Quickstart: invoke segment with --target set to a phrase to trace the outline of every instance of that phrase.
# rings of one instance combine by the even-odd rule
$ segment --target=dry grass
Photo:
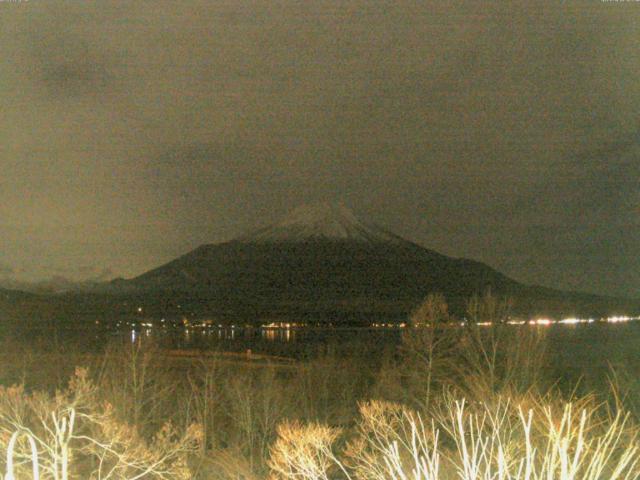
[[[198,425],[191,425],[184,429],[177,429],[168,421],[149,439],[143,438],[136,427],[120,422],[115,416],[111,405],[100,400],[97,387],[89,380],[86,369],[78,369],[66,388],[51,394],[44,392],[27,393],[23,387],[0,388],[0,447],[6,460],[6,478],[26,478],[29,470],[33,478],[59,480],[67,480],[73,478],[89,478],[98,480],[119,479],[191,479],[187,463],[188,455],[197,450],[201,437]]]
[[[505,323],[511,305],[487,295],[469,302],[469,324],[464,328],[451,328],[446,305],[441,297],[431,296],[411,315],[412,327],[403,334],[402,362],[382,368],[380,381],[385,387],[373,390],[380,396],[393,397],[397,402],[374,401],[362,402],[356,426],[341,435],[328,435],[321,425],[288,424],[272,450],[270,463],[283,479],[325,479],[328,471],[336,471],[343,478],[363,480],[610,480],[640,478],[640,456],[636,424],[624,408],[632,394],[620,387],[620,376],[613,377],[613,401],[604,401],[596,393],[565,399],[550,376],[543,332],[538,329],[512,329]],[[309,436],[315,432],[324,436],[317,452]],[[315,466],[305,470],[292,466],[292,458],[299,465]],[[409,370],[401,376],[393,375],[393,368]],[[487,328],[478,325],[490,321],[494,326]]]
[[[344,469],[332,450],[341,430],[318,424],[309,424],[303,425],[297,422],[285,422],[280,424],[277,431],[278,437],[271,449],[269,464],[272,479],[305,479],[328,480],[334,476],[336,471]]]
[[[631,425],[626,414],[618,412],[611,418],[598,407],[577,409],[573,403],[565,403],[560,410],[546,405],[539,412],[505,401],[497,405],[479,404],[472,408],[463,401],[453,401],[445,406],[446,415],[426,426],[422,416],[399,405],[372,402],[362,405],[357,435],[340,455],[334,454],[337,433],[319,425],[286,424],[272,450],[270,464],[278,478],[314,480],[330,478],[327,472],[340,470],[345,478],[363,480],[437,480],[441,479],[476,480],[627,480],[640,478],[640,453],[636,427]]]
[[[433,295],[412,314],[412,327],[404,330],[400,349],[383,358],[372,358],[366,350],[343,356],[330,352],[302,362],[282,364],[228,362],[216,354],[168,364],[162,351],[148,341],[110,347],[98,361],[56,350],[49,356],[14,345],[16,362],[0,365],[1,384],[18,386],[0,388],[0,468],[8,479],[49,479],[130,480],[138,478],[238,480],[243,479],[339,480],[628,480],[640,478],[637,432],[638,392],[636,379],[619,371],[611,372],[612,394],[564,394],[554,385],[541,329],[513,328],[499,321],[487,329],[472,321],[466,328],[454,328],[443,298]],[[509,306],[488,296],[470,301],[470,317],[481,323],[489,317],[503,318]],[[68,379],[76,362],[87,362],[89,369],[79,369]]]

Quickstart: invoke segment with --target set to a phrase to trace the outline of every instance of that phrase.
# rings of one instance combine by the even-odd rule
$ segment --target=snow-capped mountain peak
[[[397,242],[399,238],[376,226],[362,222],[347,208],[343,204],[320,203],[300,206],[275,224],[248,234],[238,240],[246,242],[289,242],[326,239],[333,240],[350,240],[368,242]]]

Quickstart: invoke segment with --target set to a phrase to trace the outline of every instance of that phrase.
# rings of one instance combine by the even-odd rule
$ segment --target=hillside
[[[112,288],[132,293],[162,296],[170,304],[178,301],[189,304],[201,311],[310,312],[330,311],[403,313],[407,311],[430,292],[443,292],[455,312],[463,313],[466,300],[471,296],[490,290],[496,295],[514,298],[517,309],[525,313],[531,312],[599,315],[636,307],[635,302],[572,292],[562,292],[542,287],[524,285],[479,262],[446,256],[403,239],[378,226],[362,222],[343,206],[314,205],[301,207],[275,224],[224,243],[204,245],[168,263],[130,280],[120,281]]]

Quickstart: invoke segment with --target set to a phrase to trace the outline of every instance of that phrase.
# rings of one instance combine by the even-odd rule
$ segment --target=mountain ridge
[[[610,297],[559,291],[550,288],[523,284],[481,262],[470,259],[449,257],[393,234],[376,225],[360,221],[343,205],[303,206],[278,222],[223,243],[202,245],[171,261],[134,278],[119,283],[119,287],[140,292],[164,292],[174,298],[193,298],[216,309],[247,309],[256,311],[314,309],[320,306],[351,305],[397,305],[399,310],[407,311],[429,293],[437,292],[445,295],[455,311],[463,314],[468,297],[491,290],[495,295],[513,298],[520,311],[546,313],[562,311],[568,314],[607,313],[623,302]]]
[[[335,204],[324,202],[316,204],[306,204],[297,208],[274,224],[261,228],[240,236],[236,240],[242,242],[250,243],[269,242],[295,242],[322,239],[345,240],[372,242],[395,242],[403,239],[376,225],[360,221],[352,212],[342,204]]]
[[[401,322],[430,293],[444,294],[453,314],[464,317],[469,297],[490,290],[495,296],[513,298],[515,307],[514,314],[556,316],[600,316],[640,313],[640,301],[556,290],[551,288],[520,283],[490,266],[472,259],[450,257],[393,234],[376,225],[361,221],[342,206],[336,207],[324,205],[318,208],[304,208],[267,227],[244,234],[226,242],[204,244],[166,263],[130,279],[117,278],[82,291],[35,294],[0,290],[0,313],[15,319],[31,318],[56,322],[62,317],[72,322],[95,321],[113,322],[115,318],[151,317],[181,319],[186,317],[215,319],[232,322],[259,323],[265,318],[307,321],[314,324],[368,325],[383,318]]]

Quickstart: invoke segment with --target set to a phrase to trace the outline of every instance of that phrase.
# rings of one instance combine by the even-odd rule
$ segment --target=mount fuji
[[[342,205],[319,204],[302,206],[274,224],[251,232],[224,243],[203,245],[180,257],[130,280],[119,280],[111,284],[111,289],[157,300],[157,313],[170,313],[177,305],[198,315],[230,313],[249,316],[306,314],[318,317],[355,316],[367,317],[371,314],[404,315],[430,292],[444,293],[453,312],[463,314],[468,297],[491,290],[495,295],[513,298],[517,312],[553,314],[605,314],[629,303],[623,300],[571,292],[563,292],[544,287],[524,285],[482,263],[468,259],[448,257],[404,239],[376,225],[362,221]]]
[[[382,243],[387,242],[396,243],[402,239],[388,232],[374,224],[366,224],[362,222],[348,209],[340,204],[321,203],[319,204],[303,205],[275,224],[237,238],[242,242],[301,242],[319,240],[334,240],[375,243]]]

